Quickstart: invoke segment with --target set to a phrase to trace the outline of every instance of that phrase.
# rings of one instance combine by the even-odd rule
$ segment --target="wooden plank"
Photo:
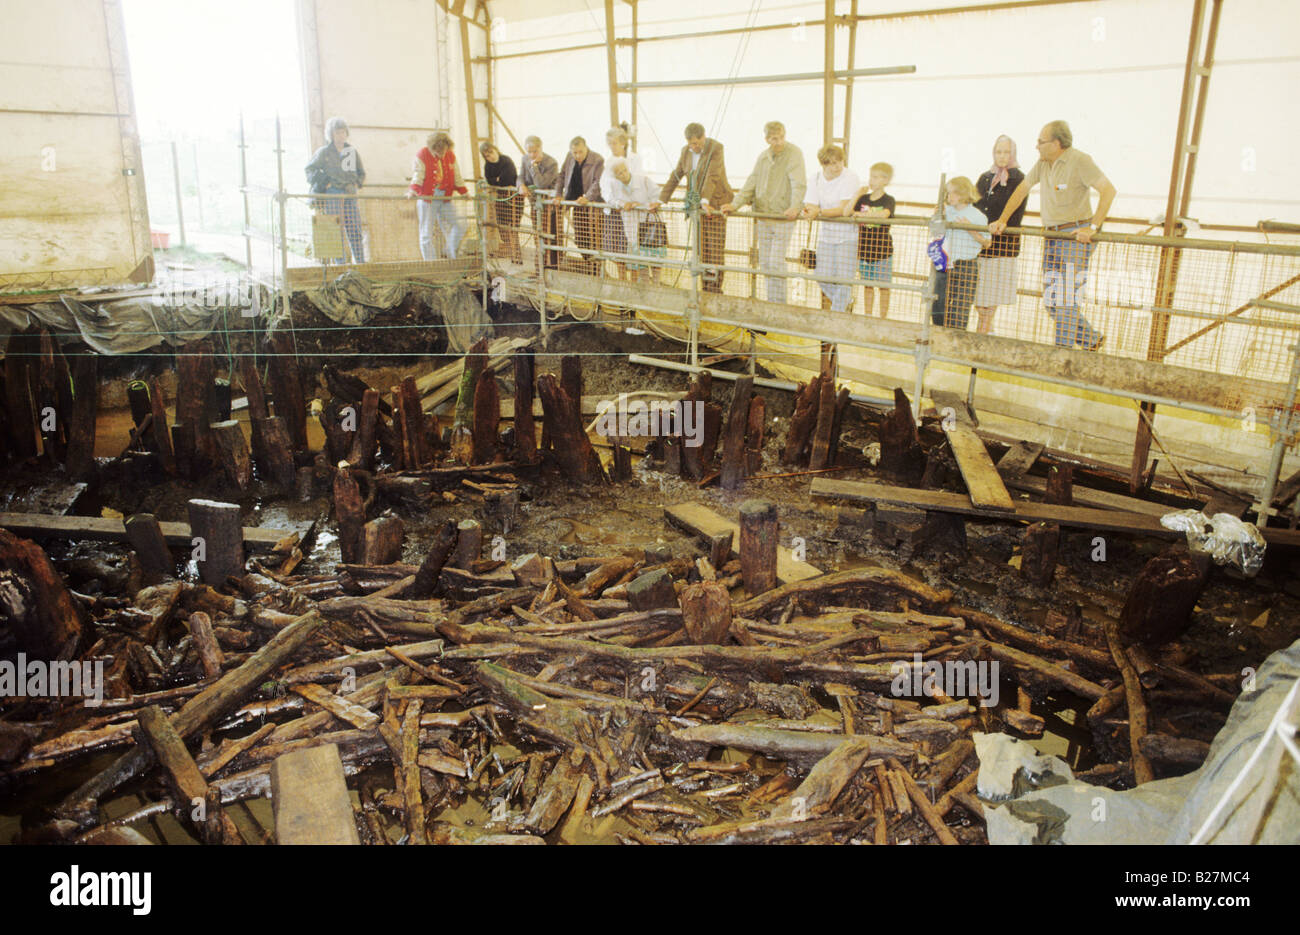
[[[271,764],[270,774],[277,843],[283,845],[314,844],[360,844],[338,747],[333,743],[284,753]]]
[[[0,526],[25,537],[38,540],[45,538],[67,538],[100,541],[127,541],[123,519],[2,512],[0,516]],[[269,551],[281,540],[297,530],[268,527],[244,527],[244,545],[251,550]],[[181,522],[160,522],[162,533],[169,546],[191,546],[191,525]]]
[[[740,528],[738,523],[730,522],[711,510],[697,503],[682,503],[665,507],[665,517],[668,521],[694,535],[711,540],[713,536],[731,532],[733,545],[728,557],[738,556],[737,547],[740,541]],[[811,564],[795,560],[790,549],[778,546],[777,553],[777,580],[782,584],[821,576],[822,571]]]
[[[987,510],[1010,512],[1015,509],[1010,496],[983,442],[969,425],[962,425],[959,418],[956,425],[945,429],[945,433],[969,492],[970,501],[974,506]]]
[[[812,496],[896,505],[1025,522],[1055,522],[1064,526],[1141,534],[1168,539],[1183,539],[1185,534],[1164,528],[1156,517],[1145,514],[1071,506],[1058,506],[1026,501],[1015,501],[1013,514],[974,507],[966,496],[944,491],[908,488],[874,484],[815,478],[811,485]],[[1270,545],[1300,546],[1300,531],[1276,528],[1259,530]]]
[[[1072,485],[1072,498],[1075,505],[1143,514],[1159,517],[1175,511],[1177,508],[1118,494]],[[1009,488],[1042,495],[1046,493],[1047,483],[1045,479],[1031,476],[1018,476],[1004,479]]]
[[[940,390],[931,390],[929,394],[937,416],[942,419],[945,414],[945,409],[951,408],[959,424],[972,428],[978,427],[978,420],[965,399],[957,393]]]
[[[1014,477],[1019,477],[1027,473],[1045,449],[1042,444],[1021,440],[1012,445],[997,463],[997,468],[1004,481]]]

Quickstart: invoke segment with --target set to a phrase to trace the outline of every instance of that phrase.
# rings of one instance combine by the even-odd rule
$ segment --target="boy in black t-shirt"
[[[873,303],[873,288],[879,291],[881,318],[887,317],[890,293],[887,285],[891,280],[894,248],[890,226],[886,224],[863,224],[859,231],[858,253],[859,273],[864,282],[864,315],[871,316]],[[888,163],[880,162],[870,167],[867,187],[860,190],[853,209],[855,216],[867,218],[893,218],[895,210],[895,198],[885,193],[885,187],[892,179],[893,169]]]

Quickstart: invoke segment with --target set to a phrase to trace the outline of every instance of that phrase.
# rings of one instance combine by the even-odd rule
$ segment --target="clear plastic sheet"
[[[1200,511],[1189,509],[1170,513],[1161,517],[1161,523],[1165,528],[1186,533],[1189,548],[1193,553],[1208,554],[1217,565],[1234,567],[1247,576],[1254,576],[1262,566],[1266,543],[1256,526],[1227,513],[1219,513],[1210,518]]]

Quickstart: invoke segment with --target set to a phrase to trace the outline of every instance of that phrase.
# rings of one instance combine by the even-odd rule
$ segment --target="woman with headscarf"
[[[1001,233],[993,235],[991,244],[983,249],[977,259],[978,283],[974,300],[978,317],[977,332],[991,333],[996,306],[1014,305],[1016,301],[1017,265],[1021,240],[1017,234]],[[993,151],[993,165],[977,179],[976,187],[979,197],[974,206],[990,219],[998,218],[1025,175],[1018,166],[1015,144],[1009,136],[1001,135],[996,139]],[[1009,218],[1008,226],[1019,227],[1026,207],[1023,202]]]
[[[613,203],[612,193],[616,184],[612,169],[612,162],[617,159],[624,160],[633,178],[639,178],[644,175],[640,156],[630,150],[630,140],[626,124],[609,129],[605,136],[611,156],[605,163],[605,168],[600,181],[601,199],[607,203]],[[635,253],[636,241],[627,239],[624,220],[620,220],[618,213],[605,208],[603,220],[602,248],[605,253],[624,254]],[[628,266],[624,261],[616,261],[621,279],[625,276]]]
[[[364,183],[365,174],[358,151],[348,142],[349,130],[343,118],[335,116],[326,123],[325,134],[328,142],[317,150],[305,168],[309,189],[312,193],[339,196],[354,195]],[[342,222],[351,250],[354,264],[365,262],[361,221],[355,197],[331,197],[317,200],[315,206],[317,211],[342,217]],[[346,258],[340,257],[330,258],[337,262],[346,262]]]
[[[610,179],[607,201],[615,210],[606,222],[607,228],[616,225],[620,228],[625,245],[622,252],[645,257],[665,258],[666,254],[667,233],[665,225],[657,213],[657,190],[646,176],[632,167],[632,162],[624,157],[613,157],[608,164]],[[650,281],[658,281],[659,265],[648,263],[646,267],[633,263],[627,265],[633,282],[639,281],[641,268],[647,268]]]
[[[436,259],[433,244],[433,231],[435,220],[442,233],[447,260],[456,258],[465,227],[458,214],[451,195],[468,193],[455,158],[452,140],[445,131],[428,135],[427,145],[419,150],[413,164],[412,181],[406,194],[408,198],[418,197],[417,208],[419,227],[419,245],[422,258],[427,261]]]

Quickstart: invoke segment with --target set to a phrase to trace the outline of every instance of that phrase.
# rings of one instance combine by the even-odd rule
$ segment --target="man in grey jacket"
[[[543,249],[543,263],[545,268],[557,268],[560,254],[553,249],[558,243],[558,207],[553,203],[540,204],[537,195],[545,195],[549,199],[555,196],[559,178],[559,168],[555,159],[543,151],[542,142],[538,136],[529,135],[524,142],[526,151],[518,175],[518,187],[521,194],[533,192],[532,207],[534,223],[540,230],[542,242],[538,249]]]
[[[560,196],[564,201],[577,203],[571,207],[574,244],[580,251],[599,251],[601,242],[601,212],[590,204],[601,202],[600,180],[604,170],[604,156],[589,149],[584,138],[579,136],[571,141],[569,153],[560,171]],[[603,266],[603,259],[584,253],[580,261],[589,275],[597,275]]]
[[[780,216],[786,220],[766,219],[757,220],[755,236],[759,269],[786,273],[789,244],[794,225],[802,207],[807,185],[804,158],[801,149],[786,141],[784,124],[771,120],[764,126],[764,135],[769,148],[760,154],[749,177],[730,204],[720,208],[726,214],[752,203],[754,215]],[[767,301],[785,303],[787,299],[787,282],[783,276],[764,276]]]

